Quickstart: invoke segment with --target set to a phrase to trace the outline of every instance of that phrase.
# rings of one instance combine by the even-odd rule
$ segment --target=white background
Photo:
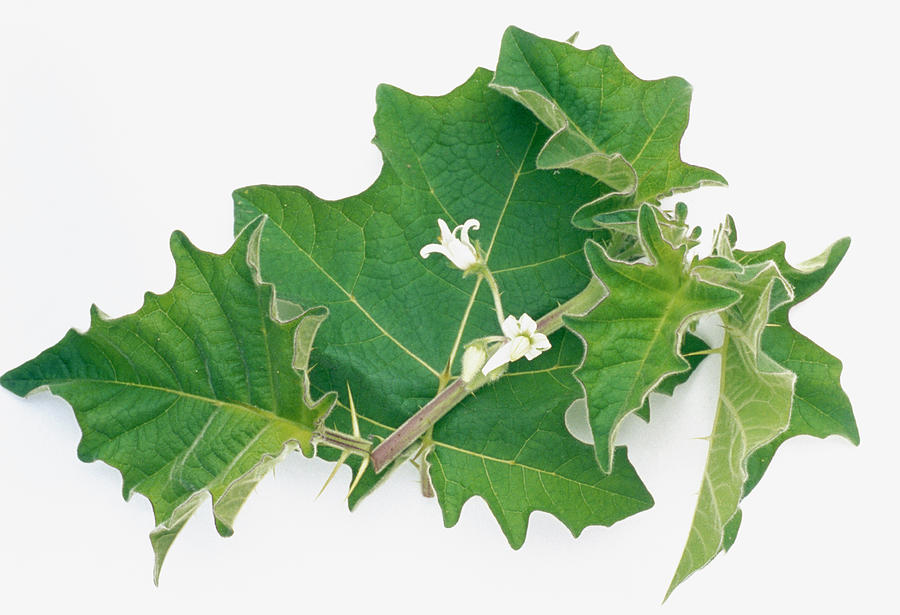
[[[443,94],[464,81],[476,66],[494,67],[502,31],[509,23],[557,40],[581,30],[580,48],[609,43],[629,68],[644,79],[680,74],[694,85],[692,119],[683,143],[684,160],[713,167],[729,179],[730,188],[708,188],[687,196],[692,220],[709,231],[729,211],[737,220],[741,248],[754,249],[785,239],[794,262],[813,256],[842,235],[854,243],[830,284],[793,315],[795,326],[844,361],[843,384],[853,402],[863,442],[858,449],[840,439],[797,438],[783,447],[762,483],[744,504],[744,521],[735,548],[685,583],[663,607],[658,607],[683,546],[696,495],[713,411],[714,360],[670,403],[657,404],[652,425],[628,422],[621,437],[658,505],[608,529],[590,527],[577,542],[550,516],[536,512],[524,548],[512,552],[482,501],[470,501],[457,528],[444,529],[436,502],[419,497],[413,470],[397,474],[351,515],[342,503],[346,474],[316,502],[312,499],[331,468],[298,456],[262,483],[239,517],[233,539],[216,536],[207,506],[190,523],[170,553],[159,590],[151,585],[150,506],[141,496],[124,503],[118,473],[107,466],[77,462],[78,428],[66,403],[44,394],[25,401],[0,390],[0,609],[8,612],[177,613],[189,606],[217,612],[599,612],[896,612],[897,554],[897,337],[896,269],[898,126],[896,19],[877,3],[755,3],[746,10],[726,8],[730,3],[485,2],[263,3],[244,10],[222,3],[178,3],[4,2],[0,7],[0,255],[0,373],[12,368],[58,341],[70,326],[85,329],[92,301],[113,317],[137,310],[145,290],[165,292],[175,276],[166,238],[177,228],[206,250],[224,251],[231,242],[231,189],[255,183],[299,184],[331,199],[361,191],[377,176],[381,156],[371,144],[375,86],[384,81],[418,94]]]

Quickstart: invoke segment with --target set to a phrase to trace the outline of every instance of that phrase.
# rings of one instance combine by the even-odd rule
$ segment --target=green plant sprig
[[[734,543],[741,522],[741,502],[758,483],[782,441],[799,434],[859,438],[849,401],[840,386],[840,361],[792,328],[788,311],[822,287],[845,255],[850,240],[839,240],[818,257],[794,267],[785,260],[783,243],[758,251],[739,250],[731,216],[715,233],[711,254],[699,256],[700,229],[687,224],[687,205],[667,206],[665,197],[725,181],[717,172],[681,161],[679,144],[688,121],[691,89],[680,77],[646,81],[631,74],[607,46],[585,51],[510,27],[504,34],[496,72],[479,69],[465,83],[442,97],[418,97],[389,86],[378,87],[375,142],[385,158],[380,177],[362,194],[329,202],[300,187],[256,186],[234,191],[235,244],[222,256],[201,252],[177,232],[170,243],[177,270],[174,287],[160,296],[149,292],[137,313],[111,320],[93,308],[88,332],[70,331],[59,343],[1,377],[0,384],[20,396],[44,386],[70,402],[84,434],[77,453],[83,461],[102,459],[122,472],[124,495],[139,491],[154,505],[155,579],[174,538],[209,493],[218,532],[230,536],[237,512],[262,477],[293,450],[351,466],[354,474],[348,496],[352,508],[400,464],[410,461],[419,467],[423,494],[436,496],[447,527],[455,525],[468,498],[484,498],[513,549],[524,543],[531,511],[549,511],[576,535],[590,525],[608,525],[653,506],[653,500],[616,438],[619,425],[632,412],[649,421],[650,392],[672,394],[710,354],[721,359],[717,410],[694,518],[669,591]],[[593,443],[579,442],[565,427],[565,413],[576,402],[586,406]],[[712,315],[721,320],[726,336],[716,348],[694,334],[697,320]]]

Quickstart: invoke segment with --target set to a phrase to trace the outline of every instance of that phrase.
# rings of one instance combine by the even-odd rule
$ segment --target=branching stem
[[[460,379],[456,379],[443,389],[430,401],[375,448],[370,455],[374,472],[379,473],[396,458],[413,445],[440,419],[475,389],[469,386]],[[586,288],[573,298],[546,314],[537,321],[537,331],[549,336],[564,326],[564,317],[585,315],[605,297],[607,290],[598,279],[592,278]],[[499,292],[495,292],[495,299],[498,309],[503,310],[499,303]],[[484,276],[490,285],[494,279]]]
[[[332,429],[324,427],[313,435],[313,442],[317,444],[322,444],[364,457],[368,456],[372,446],[372,442],[361,437],[345,433]]]

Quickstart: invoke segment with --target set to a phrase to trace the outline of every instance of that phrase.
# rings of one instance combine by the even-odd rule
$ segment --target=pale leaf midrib
[[[508,460],[494,457],[482,453],[478,453],[460,448],[441,442],[435,441],[434,445],[457,453],[469,455],[477,458],[482,461],[483,465],[489,461],[523,469],[523,470],[535,472],[539,476],[546,475],[567,482],[624,498],[637,502],[643,502],[643,500],[630,495],[604,488],[598,485],[584,482],[568,477],[552,471],[533,467],[514,460]],[[485,475],[489,474],[485,465]]]
[[[563,260],[575,255],[583,253],[583,249],[579,248],[578,250],[572,252],[566,253],[541,261],[530,263],[523,265],[510,267],[502,269],[497,269],[491,271],[496,276],[505,273],[523,270],[544,265],[559,260]]]
[[[676,300],[682,297],[682,291],[670,296],[669,301],[663,313],[663,317],[660,318],[654,331],[648,348],[641,360],[636,376],[633,380],[627,395],[626,399],[632,399],[635,393],[635,389],[638,385],[638,381],[643,374],[647,361],[657,346],[664,324],[671,322]],[[640,402],[636,407],[626,409],[627,414],[639,408],[643,402],[643,396],[642,394]],[[680,372],[671,372],[667,371],[663,377]],[[680,353],[676,353],[680,359]],[[682,357],[682,363],[686,363]],[[676,341],[677,339],[677,328],[676,330]]]
[[[312,433],[312,428],[307,428],[300,424],[277,415],[268,410],[244,403],[217,399],[160,386],[140,383],[93,378],[68,378],[51,380],[47,379],[36,380],[32,379],[22,379],[23,382],[38,382],[42,385],[48,386],[52,391],[59,386],[89,384],[111,385],[148,390],[173,395],[219,407],[226,407],[241,411],[266,420],[271,423],[282,424],[304,434]]]
[[[669,589],[669,593],[689,576],[708,563],[719,551],[724,539],[724,531],[720,538],[719,543],[714,553],[709,557],[704,557],[704,561],[699,565],[695,565],[693,553],[688,550],[694,533],[700,534],[698,519],[700,512],[700,500],[705,486],[709,485],[711,500],[715,500],[715,492],[711,485],[711,478],[709,474],[710,460],[713,453],[712,438],[715,434],[713,431],[708,441],[708,448],[696,504],[694,508],[687,540],[679,563]],[[719,401],[713,421],[713,430],[718,422],[721,405],[721,400],[725,399],[725,389],[727,364],[726,357],[722,356],[721,360],[719,378]],[[729,342],[729,334],[727,328],[721,347],[726,349]],[[718,503],[714,501],[715,517],[721,522],[721,515],[718,511]],[[686,575],[681,571],[686,568],[691,571]],[[701,534],[700,541],[705,545],[705,541]]]
[[[491,240],[485,255],[485,264],[487,264],[491,254],[504,217],[509,206],[523,168],[533,145],[536,136],[538,132],[539,124],[536,123],[534,130],[524,151],[521,162],[516,170],[499,216],[492,235]]]

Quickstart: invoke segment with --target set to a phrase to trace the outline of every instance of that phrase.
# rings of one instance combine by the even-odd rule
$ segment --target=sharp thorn
[[[354,400],[350,389],[349,382],[347,382],[347,387],[349,402],[349,408],[351,416],[353,435],[361,437],[355,406]]]
[[[346,451],[342,451],[341,455],[339,459],[336,463],[331,473],[318,493],[315,497],[316,501],[321,495],[333,479],[340,468],[346,460],[350,453]]]
[[[361,479],[367,468],[369,463],[369,456],[362,457],[362,461],[358,470],[356,476],[351,484],[347,494],[345,500],[349,498]]]

